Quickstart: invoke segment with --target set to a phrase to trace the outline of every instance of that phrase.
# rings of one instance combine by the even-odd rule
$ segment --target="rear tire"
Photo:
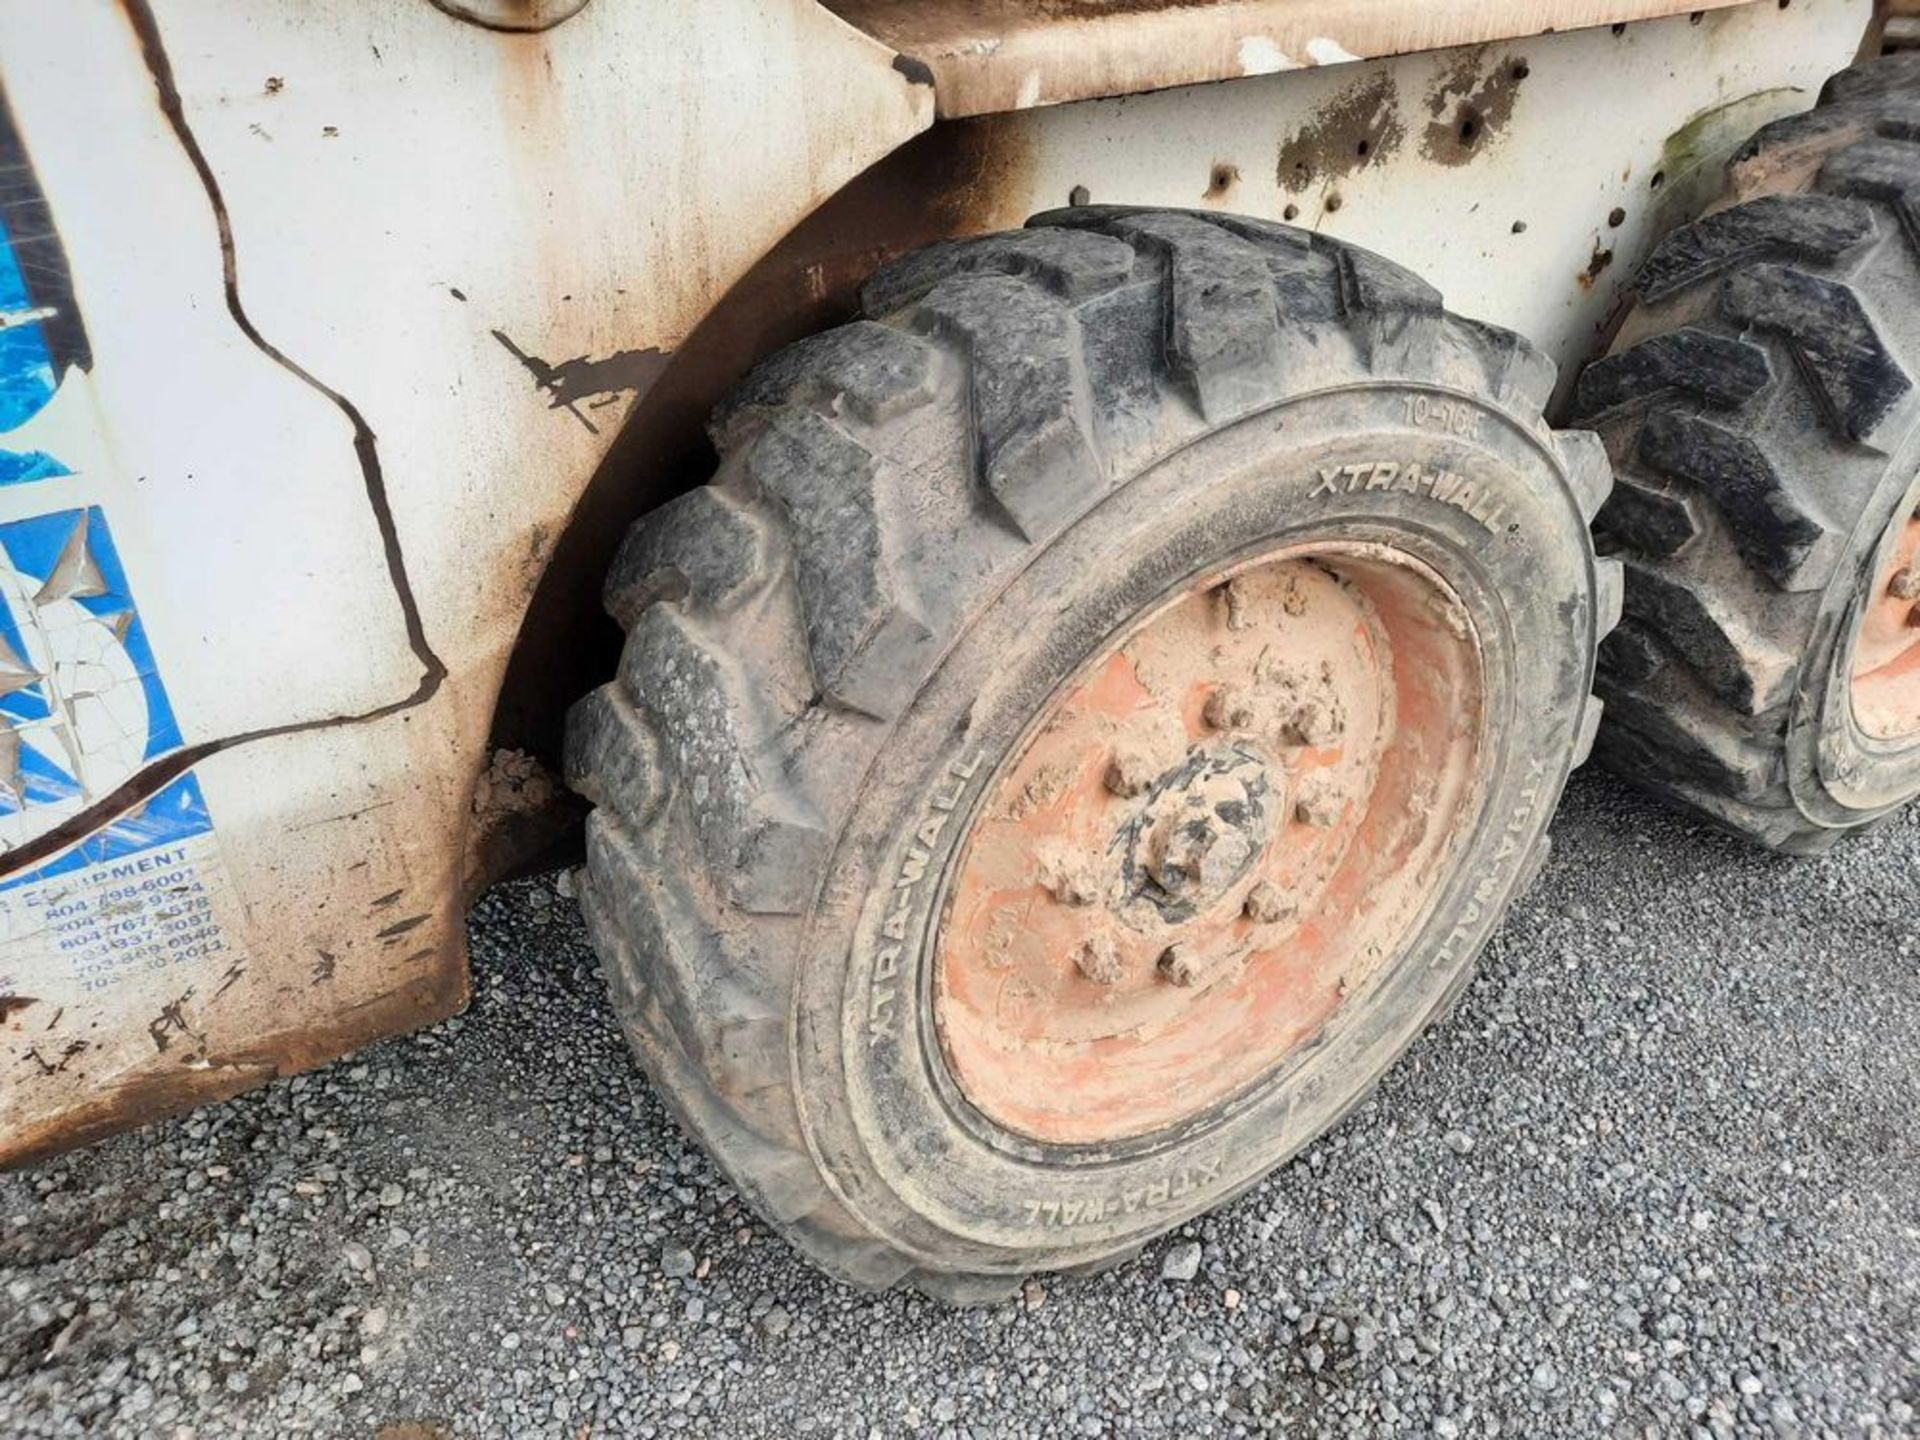
[[[1516,336],[1447,315],[1429,286],[1376,256],[1295,229],[1218,214],[1096,208],[1038,216],[1026,230],[934,246],[888,265],[865,288],[866,318],[781,351],[750,376],[712,421],[722,463],[713,483],[642,519],[626,539],[607,585],[608,606],[629,632],[618,678],[576,706],[568,739],[568,778],[592,801],[583,907],[635,1051],[675,1110],[769,1222],[829,1273],[866,1288],[907,1281],[943,1299],[972,1303],[1011,1294],[1028,1272],[1096,1266],[1232,1196],[1335,1122],[1458,991],[1505,903],[1537,872],[1555,799],[1599,720],[1589,693],[1594,646],[1618,613],[1618,569],[1594,558],[1586,527],[1611,483],[1593,436],[1552,433],[1540,418],[1553,367]],[[983,801],[1042,713],[1137,618],[1256,554],[1326,543],[1420,567],[1460,598],[1422,622],[1476,637],[1483,713],[1471,718],[1480,763],[1458,803],[1462,829],[1433,868],[1433,897],[1367,981],[1281,1066],[1174,1124],[1098,1142],[1049,1143],[989,1119],[948,1068],[931,992],[945,894]]]
[[[1602,647],[1599,686],[1607,711],[1598,753],[1612,768],[1770,849],[1817,852],[1920,794],[1920,627],[1901,657],[1901,614],[1875,617],[1920,534],[1911,522],[1920,499],[1920,408],[1913,378],[1920,363],[1920,57],[1905,54],[1846,70],[1829,81],[1815,110],[1764,127],[1732,160],[1727,204],[1666,238],[1637,277],[1640,299],[1609,356],[1588,367],[1575,390],[1574,417],[1603,435],[1620,483],[1595,527],[1602,550],[1626,562],[1626,619]]]

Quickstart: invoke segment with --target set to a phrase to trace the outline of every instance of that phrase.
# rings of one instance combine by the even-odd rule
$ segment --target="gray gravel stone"
[[[1555,827],[1553,859],[1503,927],[1457,1007],[1333,1133],[1219,1213],[1192,1222],[1155,1257],[1084,1280],[1054,1279],[986,1310],[950,1312],[913,1293],[858,1296],[807,1268],[747,1210],[628,1059],[572,901],[550,881],[515,882],[483,897],[470,928],[475,999],[469,1014],[248,1096],[0,1178],[0,1432],[7,1440],[280,1437],[512,1440],[536,1436],[736,1437],[1371,1436],[1832,1436],[1887,1440],[1914,1435],[1920,1325],[1920,902],[1920,818],[1910,814],[1819,859],[1786,864],[1659,810],[1602,777],[1577,776]]]
[[[1162,1258],[1160,1273],[1163,1279],[1180,1282],[1192,1281],[1198,1274],[1202,1256],[1202,1248],[1199,1242],[1188,1240],[1174,1242],[1166,1251]]]
[[[667,1245],[662,1251],[660,1264],[662,1273],[669,1278],[683,1278],[693,1274],[696,1264],[694,1255],[689,1248],[676,1243]]]

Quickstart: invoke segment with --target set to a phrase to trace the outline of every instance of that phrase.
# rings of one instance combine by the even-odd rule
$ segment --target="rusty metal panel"
[[[941,117],[977,115],[1594,27],[1727,8],[1749,0],[1357,0],[982,0],[822,0],[836,13],[902,54],[902,64],[932,80]]]
[[[1222,209],[1287,221],[1366,246],[1421,273],[1457,311],[1517,330],[1548,351],[1567,384],[1617,314],[1620,295],[1654,238],[1714,196],[1729,152],[1768,119],[1810,106],[1826,76],[1851,62],[1874,13],[1870,0],[1796,0],[1787,9],[1771,3],[1630,25],[1366,62],[1152,95],[1050,107],[997,118],[1005,143],[1023,151],[1020,203],[1031,209],[1062,205],[1080,188],[1096,203],[1160,204]],[[1605,124],[1593,119],[1603,95]]]
[[[512,32],[469,5],[257,3],[240,26],[223,0],[90,0],[0,10],[0,75],[11,120],[0,342],[0,1161],[35,1154],[333,1057],[368,1039],[447,1015],[464,1001],[463,908],[475,855],[537,784],[487,754],[494,698],[522,612],[571,509],[633,405],[719,295],[820,200],[933,120],[929,88],[892,68],[893,54],[806,0],[727,0],[686,8],[633,0],[542,7],[543,28]]]

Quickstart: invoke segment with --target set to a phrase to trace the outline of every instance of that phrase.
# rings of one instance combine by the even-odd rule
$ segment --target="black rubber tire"
[[[1911,376],[1920,364],[1920,56],[1907,53],[1836,74],[1813,110],[1764,127],[1732,159],[1726,203],[1664,240],[1637,276],[1639,299],[1608,356],[1586,368],[1574,392],[1573,416],[1602,434],[1620,482],[1595,526],[1602,550],[1626,562],[1626,618],[1602,648],[1599,685],[1607,711],[1597,753],[1611,767],[1766,847],[1797,854],[1819,850],[1920,794],[1920,740],[1874,740],[1856,725],[1849,684],[1854,629],[1896,522],[1920,503],[1920,410]]]
[[[626,539],[607,584],[608,607],[630,632],[618,679],[581,701],[570,718],[568,777],[592,802],[583,906],[634,1048],[669,1102],[768,1221],[831,1274],[866,1288],[906,1281],[951,1302],[1010,1295],[1027,1273],[1098,1265],[1238,1192],[1339,1118],[1457,991],[1507,900],[1537,872],[1555,799],[1599,721],[1590,692],[1594,646],[1618,613],[1618,568],[1594,558],[1587,528],[1611,481],[1595,437],[1551,432],[1541,418],[1554,368],[1517,336],[1444,314],[1435,291],[1380,257],[1291,228],[1219,214],[1086,207],[1037,217],[1025,230],[934,246],[886,266],[863,291],[867,318],[799,343],[766,361],[713,417],[722,462],[713,483],[642,519]],[[1249,545],[1292,533],[1371,535],[1415,550],[1457,586],[1486,639],[1488,768],[1447,886],[1376,1005],[1317,1049],[1310,1074],[1238,1096],[1221,1115],[1139,1143],[1062,1153],[999,1133],[942,1089],[918,986],[938,885],[965,826],[944,821],[979,793],[1040,703],[1115,629],[1169,588]],[[909,895],[910,944],[890,975],[867,942],[900,885]],[[1427,491],[1371,483],[1384,456],[1431,465]]]

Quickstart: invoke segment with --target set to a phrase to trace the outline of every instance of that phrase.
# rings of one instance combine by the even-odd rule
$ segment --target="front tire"
[[[1219,214],[1092,208],[1039,216],[1023,231],[939,245],[886,266],[863,292],[867,318],[793,346],[762,365],[715,415],[716,480],[637,523],[608,580],[609,607],[630,632],[618,679],[580,702],[569,726],[569,779],[594,802],[583,906],[637,1054],[678,1112],[770,1222],[830,1273],[867,1287],[907,1280],[949,1300],[990,1300],[1031,1272],[1097,1265],[1235,1194],[1334,1123],[1456,994],[1496,919],[1545,858],[1547,819],[1599,719],[1588,693],[1595,645],[1619,613],[1618,569],[1594,558],[1586,528],[1611,482],[1598,442],[1542,423],[1553,367],[1516,336],[1444,314],[1432,289],[1376,255],[1286,227]],[[1120,1053],[1157,1083],[1125,1084]]]

